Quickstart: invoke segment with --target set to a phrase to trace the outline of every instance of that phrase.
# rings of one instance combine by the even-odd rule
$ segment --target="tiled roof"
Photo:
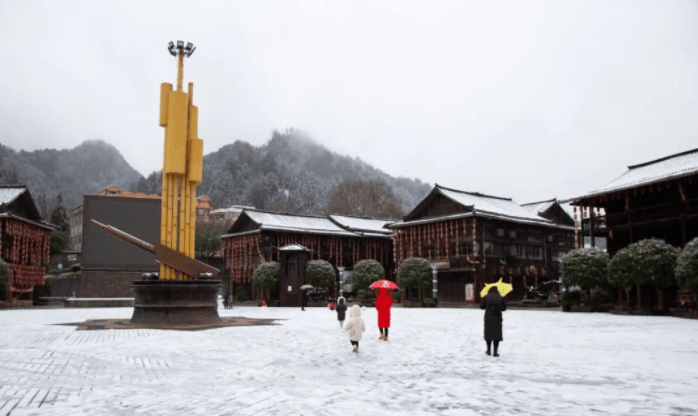
[[[341,235],[351,236],[355,236],[356,234],[341,228],[326,217],[307,216],[292,214],[288,214],[251,210],[245,209],[244,213],[248,215],[255,223],[259,224],[261,229],[268,230],[306,232]]]
[[[550,199],[552,200],[522,204],[520,205],[534,214],[540,214],[546,211],[558,201],[555,199]]]
[[[366,218],[338,215],[329,215],[329,217],[332,221],[344,228],[353,231],[359,231],[383,234],[391,234],[391,231],[383,227],[384,226],[396,221],[392,220]]]
[[[28,189],[24,186],[0,186],[0,204],[8,204],[12,202],[23,193]]]
[[[579,200],[612,192],[616,192],[641,186],[683,177],[698,174],[698,148],[690,151],[684,152],[641,164],[629,166],[626,172],[606,185],[585,195],[573,198],[573,200]]]
[[[551,222],[533,213],[529,210],[519,205],[510,198],[504,198],[491,196],[475,193],[460,191],[443,187],[436,185],[436,189],[443,195],[452,200],[462,205],[469,207],[474,208],[477,213],[483,212],[507,218],[515,218],[546,223]]]

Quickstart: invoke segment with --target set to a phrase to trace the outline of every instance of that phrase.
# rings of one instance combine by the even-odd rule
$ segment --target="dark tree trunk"
[[[643,307],[642,306],[641,291],[641,284],[639,283],[637,283],[637,303],[636,307],[639,308]]]
[[[664,293],[663,289],[657,288],[658,305],[658,309],[661,311],[664,310]]]

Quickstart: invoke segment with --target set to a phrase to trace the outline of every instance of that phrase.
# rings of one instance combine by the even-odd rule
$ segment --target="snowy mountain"
[[[431,191],[431,186],[418,180],[393,177],[358,159],[334,153],[297,130],[282,132],[274,132],[267,144],[257,147],[242,141],[237,141],[204,156],[203,182],[198,189],[198,195],[209,195],[214,209],[236,205],[254,206],[259,209],[311,214],[324,214],[330,193],[336,184],[345,179],[382,180],[394,191],[406,213]],[[63,206],[70,209],[82,204],[82,195],[95,193],[112,184],[133,192],[161,193],[162,171],[152,173],[146,178],[130,166],[117,149],[104,141],[87,141],[72,149],[60,150],[44,149],[31,152],[17,151],[0,144],[0,183],[26,183],[44,216],[56,206],[58,194],[62,196]]]

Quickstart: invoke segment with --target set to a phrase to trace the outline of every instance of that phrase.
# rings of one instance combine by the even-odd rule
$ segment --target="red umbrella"
[[[380,289],[385,288],[387,289],[396,290],[400,289],[397,284],[394,283],[394,282],[383,279],[372,283],[369,287],[369,288],[374,289]]]

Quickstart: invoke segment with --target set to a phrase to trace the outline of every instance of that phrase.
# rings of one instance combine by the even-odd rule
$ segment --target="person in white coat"
[[[345,327],[345,331],[349,332],[349,337],[350,341],[353,346],[353,352],[358,352],[359,346],[359,342],[362,338],[362,333],[365,332],[365,324],[361,316],[361,308],[357,305],[353,305],[350,309],[349,315],[349,319]]]

